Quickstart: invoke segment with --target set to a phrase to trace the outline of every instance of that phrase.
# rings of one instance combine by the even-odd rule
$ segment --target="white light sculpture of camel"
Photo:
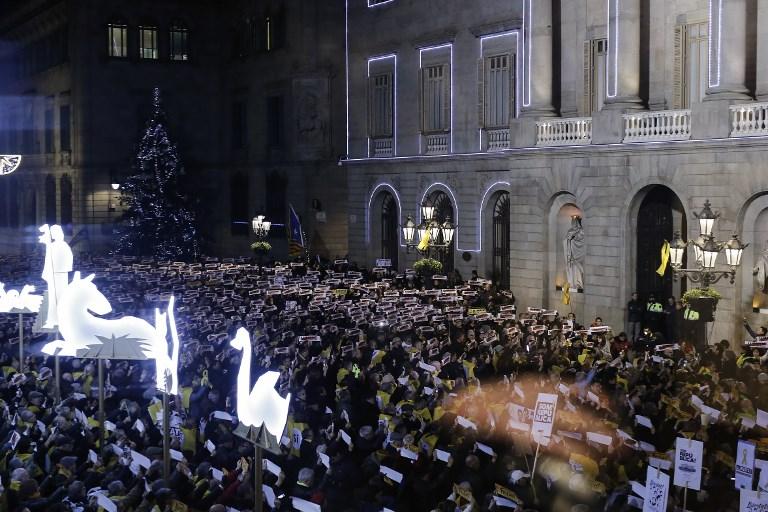
[[[35,287],[31,285],[25,285],[20,292],[17,290],[11,290],[5,291],[4,284],[0,282],[0,313],[38,313],[43,300],[43,295],[34,295]]]
[[[268,371],[261,375],[250,391],[251,356],[252,352],[250,335],[245,328],[239,328],[230,343],[233,348],[243,351],[237,378],[237,413],[239,421],[247,426],[259,428],[263,423],[271,435],[280,438],[286,425],[290,400],[290,393],[284,398],[280,396],[274,388],[280,376],[279,372]]]
[[[171,389],[177,389],[176,366],[178,359],[178,339],[172,313],[173,301],[170,302],[168,312],[171,323],[171,332],[173,339],[173,356],[169,357],[165,335],[167,331],[165,326],[166,314],[156,313],[156,321],[161,322],[154,327],[143,319],[127,316],[115,319],[107,319],[96,316],[110,313],[113,307],[92,281],[94,274],[81,280],[79,272],[75,272],[73,279],[62,293],[58,303],[59,329],[62,339],[49,342],[43,347],[42,352],[51,355],[80,357],[87,358],[144,360],[149,358],[159,361],[159,369],[163,372],[157,380],[161,383],[159,387],[165,391],[164,380],[171,378]],[[170,375],[164,375],[170,369]]]

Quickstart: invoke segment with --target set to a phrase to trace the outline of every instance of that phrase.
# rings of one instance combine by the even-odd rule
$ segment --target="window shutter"
[[[421,68],[419,71],[419,92],[418,96],[419,100],[419,106],[420,114],[419,118],[420,122],[420,126],[419,128],[421,133],[425,132],[426,123],[426,119],[427,111],[426,113],[425,82],[425,69]]]
[[[485,101],[485,76],[484,68],[485,58],[481,57],[478,61],[477,75],[478,99],[478,125],[481,129],[485,127],[485,117],[484,113]]]
[[[451,70],[449,65],[442,65],[443,79],[443,118],[442,118],[444,130],[449,131],[451,127],[451,99]]]
[[[592,82],[594,65],[593,62],[593,42],[589,40],[584,42],[583,79],[584,83],[583,98],[583,110],[585,116],[590,116],[593,108],[592,102],[593,92],[593,86]]]
[[[374,85],[375,81],[375,77],[369,76],[367,80],[367,96],[368,130],[368,138],[373,137],[374,133],[374,114],[375,110],[374,101],[375,89]]]
[[[516,117],[516,81],[517,76],[516,55],[510,53],[508,57],[509,61],[509,73],[510,77],[509,82],[509,123],[511,127],[512,122]]]
[[[384,120],[385,136],[390,138],[393,134],[394,113],[394,90],[393,73],[386,73],[386,82],[387,86],[386,101],[384,112],[386,119]]]
[[[672,109],[680,109],[684,107],[685,103],[684,95],[685,55],[685,39],[686,25],[676,25],[674,30],[673,71],[672,83],[673,87],[672,96]]]

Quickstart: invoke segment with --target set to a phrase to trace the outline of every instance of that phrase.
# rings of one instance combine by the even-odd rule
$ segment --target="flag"
[[[669,242],[665,240],[661,248],[661,263],[659,267],[656,272],[659,276],[663,277],[666,270],[670,255],[670,246]]]
[[[303,234],[300,221],[293,207],[289,203],[289,220],[288,224],[289,230],[288,236],[289,248],[289,257],[295,257],[300,256],[304,251],[305,246]]]
[[[565,306],[570,304],[570,285],[568,281],[567,281],[563,284],[562,289],[562,302]]]

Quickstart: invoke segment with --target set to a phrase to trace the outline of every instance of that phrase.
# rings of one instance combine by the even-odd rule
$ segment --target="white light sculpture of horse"
[[[32,285],[25,285],[20,292],[17,290],[11,290],[5,291],[4,284],[0,282],[0,313],[38,313],[43,300],[43,295],[34,295],[35,287]]]
[[[49,355],[72,356],[87,358],[118,359],[142,359],[153,358],[159,343],[160,331],[144,320],[136,317],[128,316],[116,319],[106,319],[93,315],[106,315],[112,311],[111,305],[107,299],[97,288],[93,281],[94,275],[81,279],[79,272],[75,272],[73,279],[62,293],[58,303],[59,329],[62,339],[53,341],[45,345],[41,351]],[[161,341],[167,347],[165,339]]]
[[[261,375],[251,390],[249,391],[252,347],[249,332],[244,328],[239,328],[230,343],[233,348],[243,351],[237,378],[237,398],[236,402],[238,419],[245,425],[259,428],[263,423],[271,435],[280,438],[286,425],[290,400],[290,393],[284,398],[280,396],[274,388],[280,376],[279,372],[268,371]]]

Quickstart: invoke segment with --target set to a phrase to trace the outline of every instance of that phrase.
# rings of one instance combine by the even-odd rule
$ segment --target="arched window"
[[[45,222],[49,224],[57,224],[57,209],[56,186],[55,178],[51,175],[47,175],[45,179]]]
[[[63,175],[60,179],[60,202],[61,214],[60,223],[67,234],[72,234],[73,214],[73,206],[72,183],[71,178],[67,175]]]
[[[169,58],[173,61],[185,61],[189,60],[189,29],[183,22],[177,21],[170,27],[170,53]]]
[[[500,289],[509,289],[510,285],[510,202],[509,192],[501,192],[497,196],[493,209],[492,247],[493,255],[493,266],[492,271],[493,281]]]
[[[249,181],[248,176],[242,173],[237,173],[230,179],[230,201],[231,223],[231,233],[234,235],[248,235],[250,227],[249,211],[250,211],[248,202],[249,196]]]
[[[128,56],[128,26],[126,22],[122,20],[117,20],[107,25],[108,41],[108,57],[125,58]]]
[[[399,236],[399,229],[398,206],[392,194],[384,193],[381,210],[381,258],[389,259],[391,262],[393,270],[398,268]]]
[[[445,192],[437,191],[430,195],[431,203],[435,207],[433,219],[441,224],[450,218],[452,223],[456,224],[456,220],[453,206],[449,197]],[[450,246],[438,252],[438,258],[443,264],[443,274],[448,274],[454,271],[454,256],[455,236]]]

